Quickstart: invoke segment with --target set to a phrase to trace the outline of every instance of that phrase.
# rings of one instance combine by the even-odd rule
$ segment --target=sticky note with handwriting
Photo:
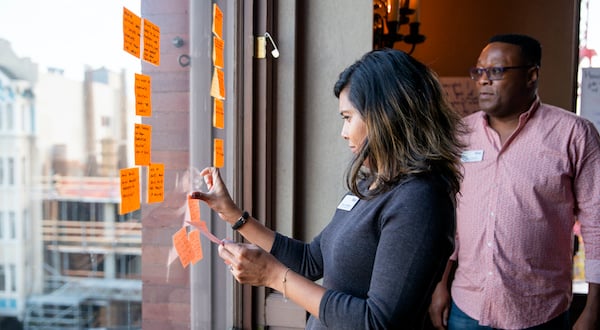
[[[124,7],[123,8],[123,48],[125,51],[138,58],[140,58],[141,38],[141,18],[131,11]]]
[[[223,37],[222,32],[223,34],[223,13],[222,11],[216,3],[214,3],[213,6],[213,17],[212,32],[217,36],[222,39]]]
[[[151,76],[142,74],[135,73],[135,78],[134,87],[135,93],[136,115],[141,116],[152,116],[151,91]]]
[[[224,40],[219,38],[220,37],[213,36],[213,52],[212,56],[213,60],[213,64],[215,67],[222,68],[224,67]]]
[[[147,19],[143,19],[143,54],[142,59],[147,62],[154,64],[156,66],[160,66],[160,29],[158,26]]]
[[[173,244],[178,255],[181,263],[184,268],[188,266],[192,260],[193,254],[192,248],[187,236],[187,227],[183,227],[177,231],[172,237]]]
[[[119,210],[119,214],[125,214],[139,209],[141,205],[140,198],[140,191],[139,168],[132,168],[120,169],[120,182],[121,202]]]
[[[155,203],[164,201],[164,164],[160,163],[151,163],[148,168],[148,193],[147,197],[148,203]]]
[[[223,129],[224,127],[224,104],[223,100],[218,99],[214,99],[213,114],[213,126],[217,128]]]
[[[213,164],[214,167],[221,168],[224,166],[224,140],[222,139],[216,138],[215,137],[214,142]]]
[[[143,124],[136,123],[134,129],[134,143],[135,165],[149,165],[151,161],[151,143],[152,127],[151,125]]]

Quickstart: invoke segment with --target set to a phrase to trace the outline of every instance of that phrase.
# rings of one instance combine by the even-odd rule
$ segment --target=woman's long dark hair
[[[426,66],[402,51],[390,49],[382,49],[369,52],[342,72],[334,88],[334,92],[338,99],[342,90],[347,88],[350,101],[359,112],[367,126],[368,136],[361,148],[350,164],[346,174],[346,183],[350,191],[362,198],[370,198],[388,190],[409,175],[421,175],[437,173],[443,177],[448,184],[448,191],[454,199],[459,191],[461,179],[460,156],[463,146],[459,136],[464,130],[459,114],[451,108],[436,74]],[[374,184],[368,192],[360,191],[358,185],[364,174],[362,166],[368,158],[367,179]]]

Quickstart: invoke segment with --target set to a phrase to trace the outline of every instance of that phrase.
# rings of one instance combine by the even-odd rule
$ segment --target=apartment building
[[[7,322],[13,319],[20,319],[24,315],[26,297],[42,292],[42,249],[40,227],[40,214],[41,206],[34,198],[33,179],[39,171],[36,146],[38,135],[36,124],[35,96],[33,92],[36,77],[26,73],[35,71],[37,67],[31,61],[14,59],[0,62],[0,322]],[[8,59],[11,53],[5,49],[1,49],[2,59]],[[0,42],[0,48],[6,44]],[[3,65],[10,62],[11,66]]]
[[[88,329],[92,328],[115,329],[126,326],[131,330],[141,323],[141,225],[139,212],[118,215],[120,198],[118,170],[131,165],[133,146],[133,87],[127,80],[127,72],[113,72],[105,68],[82,68],[82,79],[68,78],[60,68],[51,68],[38,71],[37,66],[28,59],[20,59],[12,51],[8,42],[0,39],[0,329],[9,324],[17,329]]]

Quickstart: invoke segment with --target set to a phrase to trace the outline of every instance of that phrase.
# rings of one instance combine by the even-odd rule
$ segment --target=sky
[[[139,69],[141,65],[139,59],[123,51],[122,22],[123,6],[140,16],[140,0],[0,0],[0,38],[10,41],[13,50],[19,57],[30,58],[42,67],[52,67],[64,69],[67,76],[82,78],[86,66],[96,69],[103,66],[118,72],[123,68]]]

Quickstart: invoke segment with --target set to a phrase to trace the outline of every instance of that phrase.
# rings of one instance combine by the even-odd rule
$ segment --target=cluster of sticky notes
[[[125,51],[138,58],[142,55],[142,59],[157,66],[160,64],[160,28],[149,20],[138,16],[123,6],[123,47]]]
[[[152,125],[135,123],[134,132],[134,145],[135,167],[120,170],[121,202],[119,213],[125,214],[139,209],[141,203],[140,180],[140,166],[147,166],[148,170],[146,199],[148,203],[155,203],[164,201],[164,164],[151,162]],[[123,6],[123,48],[127,53],[157,66],[160,64],[160,28],[150,20],[140,17]],[[148,117],[152,116],[151,87],[151,76],[135,73],[134,81],[135,109],[137,116]]]
[[[189,264],[193,264],[203,259],[203,253],[201,244],[200,233],[206,236],[208,239],[217,244],[222,244],[223,241],[219,239],[210,232],[207,227],[205,221],[201,220],[199,201],[188,196],[187,202],[190,219],[187,224],[178,230],[172,237],[173,245],[183,267],[187,267]]]
[[[180,261],[183,267],[187,267],[191,263],[193,264],[199,261],[203,258],[203,254],[201,244],[199,231],[195,229],[188,234],[187,227],[183,227],[175,233],[172,238],[174,246]]]
[[[224,111],[225,89],[224,60],[224,51],[225,43],[223,37],[223,12],[215,2],[213,5],[213,23],[212,21],[213,45],[212,59],[213,65],[213,71],[210,94],[213,99],[213,127],[220,129],[224,129]],[[224,143],[223,139],[215,138],[213,141],[213,166],[220,168],[224,166]]]

